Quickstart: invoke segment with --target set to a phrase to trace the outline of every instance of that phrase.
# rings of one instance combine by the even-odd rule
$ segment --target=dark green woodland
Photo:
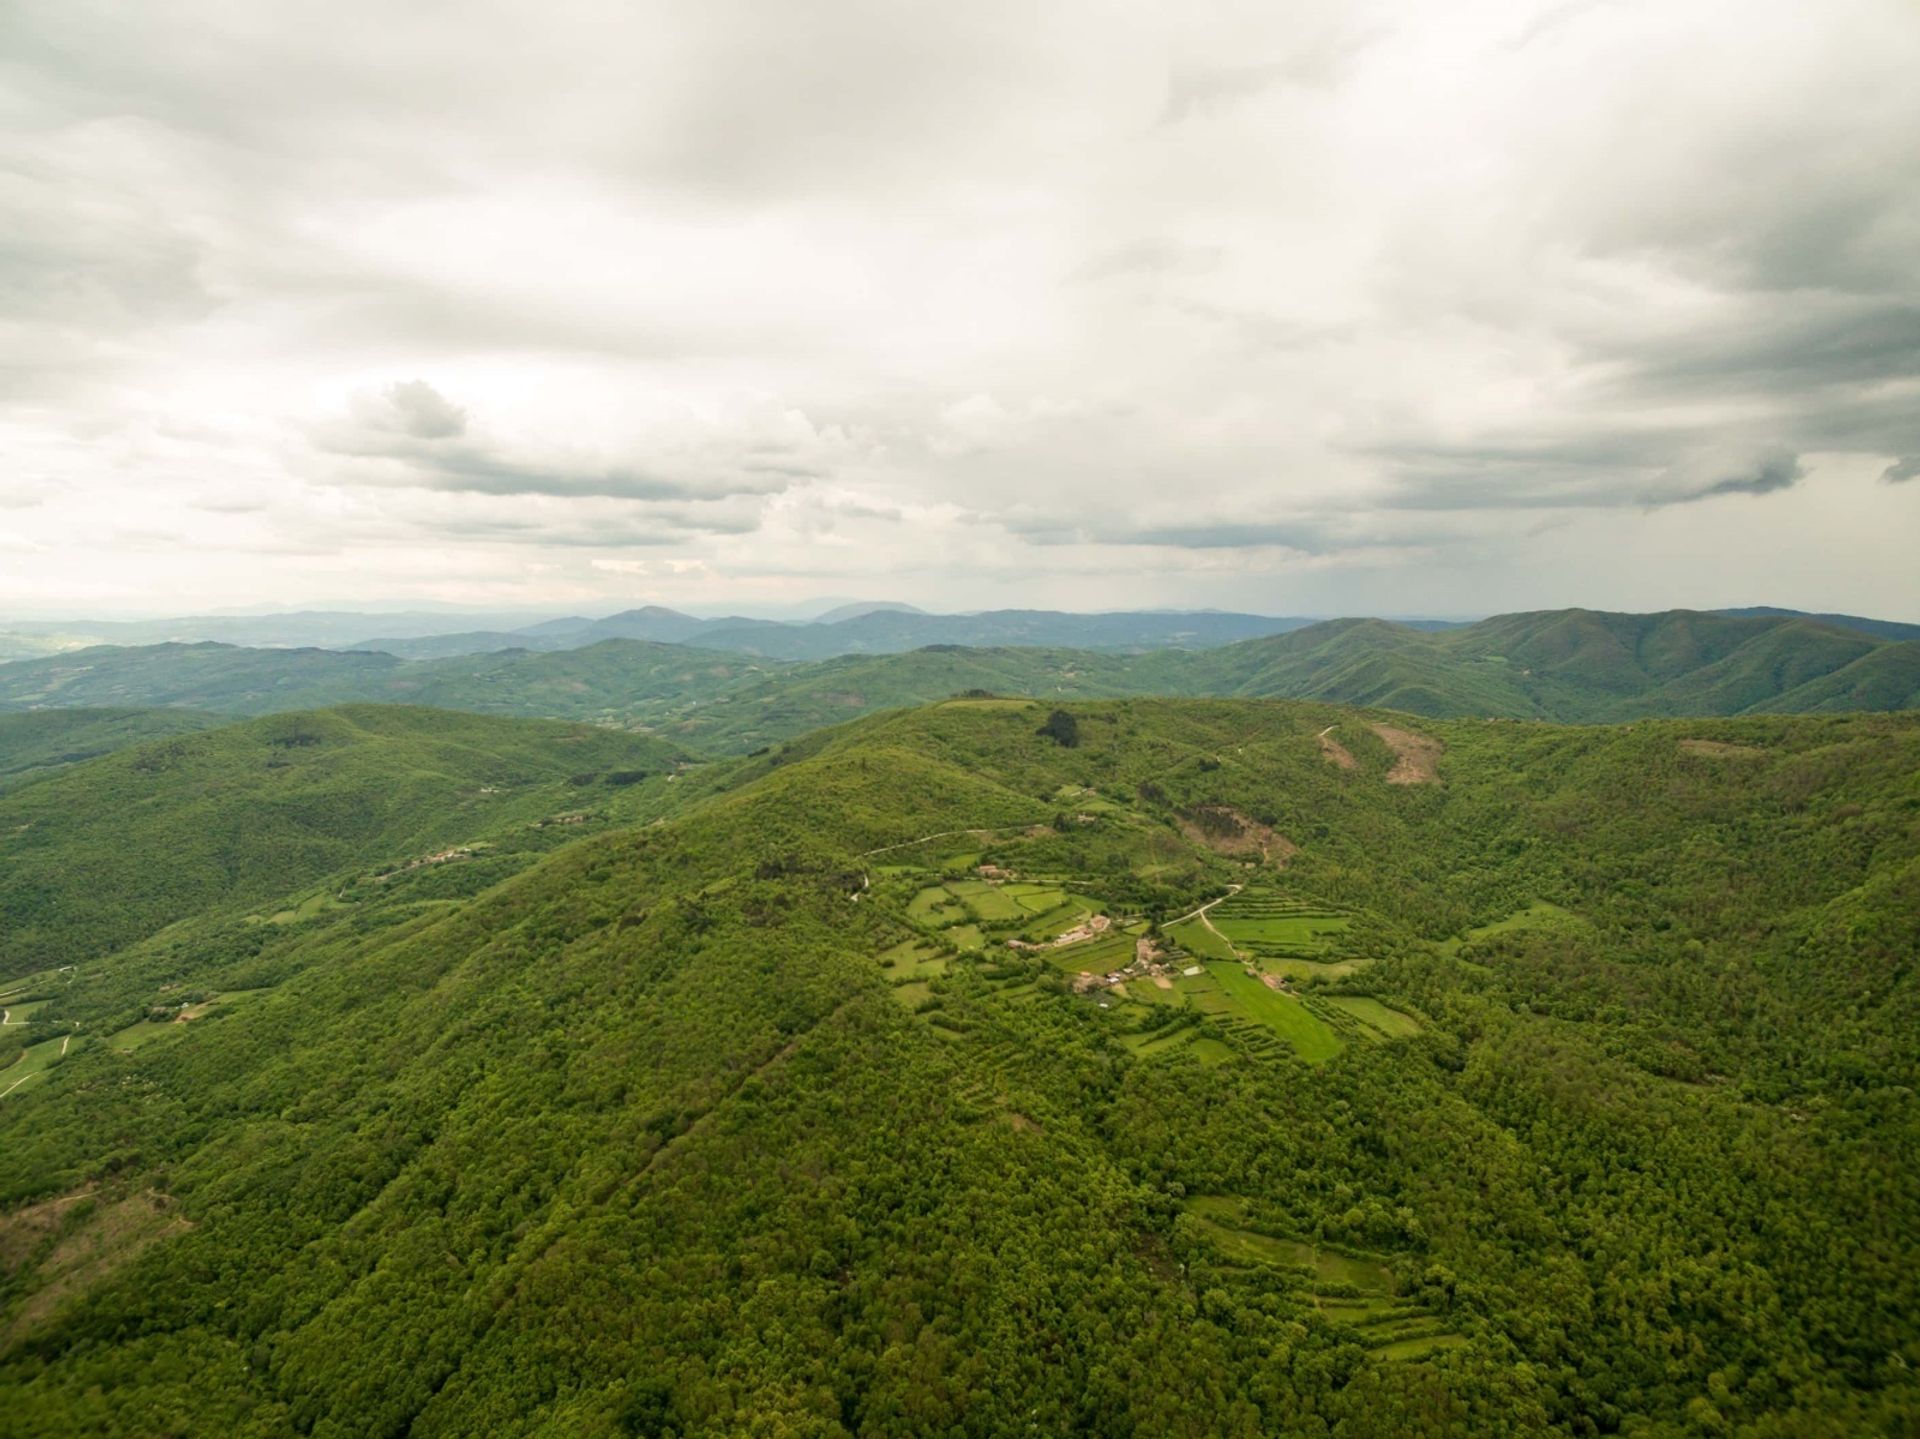
[[[949,698],[739,749],[680,734],[381,705],[290,712],[151,739],[95,714],[73,733],[109,752],[55,764],[42,734],[9,741],[32,769],[0,803],[0,1433],[35,1435],[596,1436],[1721,1436],[1834,1439],[1920,1430],[1920,717],[1879,712],[1656,718],[1583,726],[1267,699],[995,697],[993,651],[941,658]],[[812,718],[817,688],[779,698]]]

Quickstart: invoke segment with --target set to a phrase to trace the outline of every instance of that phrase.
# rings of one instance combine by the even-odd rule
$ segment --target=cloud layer
[[[1788,603],[1920,617],[1920,270],[1920,15],[1907,0],[1642,0],[1053,6],[703,3],[387,6],[344,0],[321,13],[200,0],[18,0],[0,25],[0,613],[382,598],[486,603],[777,602],[817,593],[882,593],[935,606],[1213,604],[1286,612],[1466,612],[1551,604]]]

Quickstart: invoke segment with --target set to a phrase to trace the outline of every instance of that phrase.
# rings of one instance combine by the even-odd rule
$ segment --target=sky
[[[933,609],[1219,607],[1279,614],[1474,614],[1575,604],[1635,610],[1765,603],[1920,620],[1920,7],[1907,0],[1290,0],[1290,4],[657,0],[292,5],[273,0],[12,0],[0,10],[0,616],[152,614],[262,605],[791,606],[824,595],[910,601]]]

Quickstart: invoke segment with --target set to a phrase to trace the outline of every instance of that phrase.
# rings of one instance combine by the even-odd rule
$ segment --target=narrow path
[[[1245,886],[1237,883],[1229,886],[1228,893],[1206,903],[1185,915],[1164,924],[1163,929],[1195,918],[1223,944],[1234,958],[1243,962],[1247,959],[1228,938],[1213,925],[1209,915],[1210,910],[1242,890]]]
[[[4,1090],[0,1090],[0,1098],[4,1098],[20,1085],[24,1083],[29,1079],[35,1077],[35,1074],[28,1074],[15,1081]]]
[[[1239,892],[1244,888],[1244,884],[1236,883],[1229,885],[1227,893],[1203,904],[1186,914],[1165,922],[1166,926],[1177,924],[1196,918],[1204,918],[1210,910]]]
[[[965,828],[933,833],[908,840],[863,852],[856,857],[865,858],[903,848],[909,847],[935,839],[964,835],[983,834],[990,835],[996,832],[991,828]]]
[[[1235,959],[1243,962],[1247,960],[1248,956],[1239,951],[1229,938],[1224,935],[1212,922],[1209,916],[1203,912],[1199,916],[1201,924],[1217,937]]]

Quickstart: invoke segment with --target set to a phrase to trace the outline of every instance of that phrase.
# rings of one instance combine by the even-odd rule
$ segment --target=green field
[[[1102,974],[1125,967],[1134,961],[1136,945],[1134,937],[1123,932],[1110,932],[1097,938],[1045,951],[1048,962],[1072,973],[1087,972]]]
[[[1315,1001],[1331,1006],[1348,1014],[1383,1037],[1392,1038],[1410,1036],[1420,1032],[1421,1025],[1410,1016],[1368,996],[1331,995],[1321,997]]]
[[[31,1046],[22,1053],[20,1058],[5,1070],[0,1070],[0,1096],[13,1096],[38,1087],[34,1082],[51,1066],[62,1057],[63,1045],[67,1044],[68,1037],[59,1037]],[[77,1040],[68,1049],[69,1054],[79,1044]]]
[[[1227,942],[1214,932],[1198,917],[1166,927],[1165,935],[1186,952],[1198,958],[1228,961],[1236,958]]]
[[[110,1049],[123,1052],[136,1050],[162,1037],[182,1035],[191,1031],[196,1023],[215,1010],[229,1010],[243,1006],[271,992],[265,988],[223,991],[185,1010],[186,1020],[142,1020],[108,1035],[104,1043]]]
[[[1272,956],[1310,959],[1323,957],[1334,950],[1351,923],[1351,917],[1331,910],[1317,902],[1285,896],[1273,890],[1247,889],[1226,899],[1209,913],[1215,928],[1239,949]]]
[[[989,924],[1008,923],[1025,919],[1027,912],[1016,898],[984,880],[963,880],[949,882],[946,888],[963,903],[978,920]]]
[[[1440,947],[1443,952],[1452,955],[1473,944],[1508,933],[1528,929],[1568,927],[1584,927],[1588,921],[1570,911],[1550,903],[1536,901],[1525,909],[1488,924],[1468,930],[1465,934],[1444,941]]]
[[[1274,991],[1233,962],[1210,961],[1206,967],[1219,987],[1227,1008],[1260,1024],[1282,1038],[1310,1063],[1323,1061],[1338,1053],[1343,1046],[1337,1034],[1297,998]]]

